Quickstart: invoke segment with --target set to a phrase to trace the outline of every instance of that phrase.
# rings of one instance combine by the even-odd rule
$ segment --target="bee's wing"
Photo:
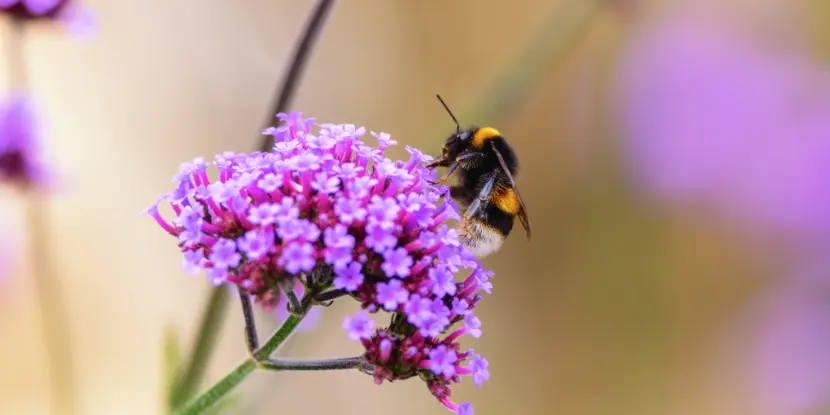
[[[513,190],[520,204],[520,209],[518,215],[520,221],[527,234],[529,240],[531,233],[529,219],[525,205],[520,195],[519,191],[511,174],[503,158],[503,157],[497,149],[494,143],[491,140],[490,144],[493,151],[496,155],[500,163],[502,169],[509,180]]]

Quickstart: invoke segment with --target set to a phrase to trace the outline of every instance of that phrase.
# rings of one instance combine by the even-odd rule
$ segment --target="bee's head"
[[[460,153],[467,149],[471,138],[475,129],[462,131],[459,123],[446,104],[440,96],[436,95],[439,100],[455,123],[457,128],[455,133],[450,136],[442,148],[441,156],[428,166],[430,168],[439,166],[446,167],[454,163]]]
[[[442,157],[446,159],[450,162],[455,161],[459,154],[468,148],[470,140],[473,130],[468,130],[466,131],[460,131],[453,134],[448,138],[442,149]]]

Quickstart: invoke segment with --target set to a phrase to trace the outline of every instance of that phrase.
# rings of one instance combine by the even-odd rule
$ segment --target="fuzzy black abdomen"
[[[481,214],[481,219],[505,237],[511,232],[514,224],[514,217],[505,212],[491,202],[490,202]]]

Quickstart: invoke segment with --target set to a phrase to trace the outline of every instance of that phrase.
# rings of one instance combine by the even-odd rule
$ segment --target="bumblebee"
[[[457,184],[450,187],[450,197],[459,204],[464,213],[459,226],[459,239],[476,257],[484,257],[498,250],[512,230],[515,218],[518,217],[529,239],[531,234],[527,211],[514,180],[518,167],[518,159],[515,152],[498,130],[488,127],[470,127],[463,131],[457,120],[441,97],[436,95],[456,125],[456,132],[449,137],[443,147],[441,155],[428,165],[429,168],[448,167],[446,173],[433,184],[445,183],[454,173],[457,178]]]

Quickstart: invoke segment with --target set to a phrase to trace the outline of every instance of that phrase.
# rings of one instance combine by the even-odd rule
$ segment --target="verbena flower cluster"
[[[177,217],[168,222],[158,212],[158,202],[147,210],[167,232],[176,237],[185,256],[183,267],[192,272],[205,271],[212,284],[232,283],[266,307],[276,306],[284,292],[292,293],[295,284],[303,284],[311,294],[327,291],[351,296],[361,302],[363,309],[343,323],[350,337],[366,346],[364,370],[372,373],[377,383],[420,376],[442,404],[460,414],[474,413],[469,403],[458,405],[450,402],[450,386],[468,374],[479,387],[489,376],[487,361],[472,350],[462,350],[459,340],[462,335],[481,336],[480,320],[472,313],[484,292],[490,293],[492,275],[460,244],[456,231],[444,222],[459,217],[446,188],[432,183],[436,175],[423,164],[432,158],[409,146],[410,160],[396,162],[384,156],[385,149],[397,143],[384,133],[371,133],[379,144],[375,148],[361,141],[366,129],[348,125],[319,124],[317,133],[311,131],[315,121],[294,113],[278,115],[283,124],[265,131],[276,139],[273,152],[244,154],[223,153],[210,163],[200,158],[182,165],[174,180],[178,187],[158,201],[169,202]],[[392,314],[390,326],[378,329],[369,314],[384,310]],[[210,164],[218,168],[218,179],[212,180],[207,173]],[[463,269],[471,270],[461,282],[453,277]]]

